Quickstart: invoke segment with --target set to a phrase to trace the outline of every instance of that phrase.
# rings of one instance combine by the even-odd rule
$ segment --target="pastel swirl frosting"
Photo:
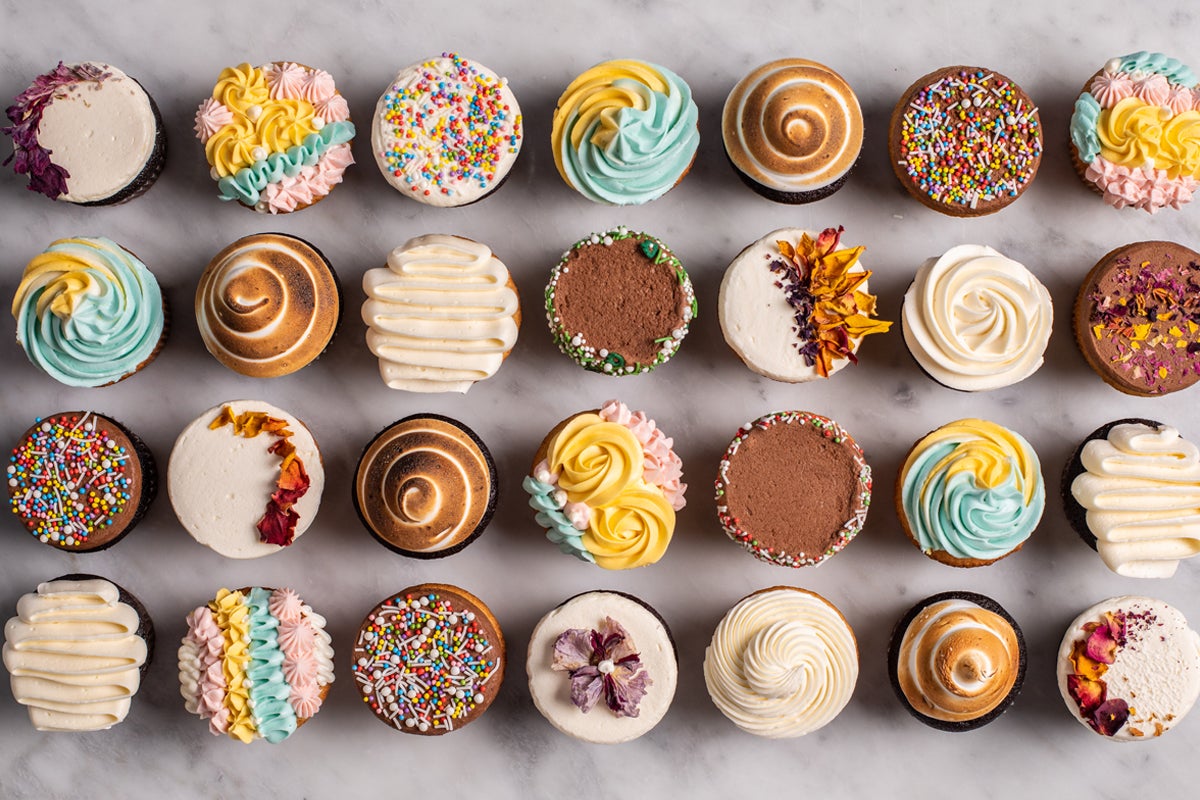
[[[120,589],[104,579],[57,580],[40,584],[36,592],[23,595],[17,602],[17,615],[6,622],[3,661],[11,677],[12,694],[19,704],[27,707],[32,725],[41,731],[94,731],[107,729],[124,720],[140,684],[141,669],[148,657],[147,641],[138,633],[141,623],[137,609],[120,600]]]
[[[494,498],[494,473],[489,458],[472,434],[450,420],[432,416],[417,416],[400,421],[382,432],[367,448],[360,461],[355,480],[356,506],[371,530],[388,544],[406,551],[429,553],[443,551],[463,543],[485,524]]]
[[[964,419],[945,425],[926,436],[913,447],[900,473],[901,502],[907,528],[926,555],[939,550],[956,559],[992,561],[1010,554],[1028,538],[1041,518],[1045,503],[1045,490],[1036,453],[1024,438],[1012,431],[981,419]]]
[[[138,258],[108,238],[65,238],[54,242],[27,265],[11,307],[17,326],[17,339],[31,361],[59,381],[70,386],[89,387],[111,384],[133,373],[154,355],[164,332],[163,294],[154,276]]]
[[[1021,649],[1017,633],[1010,622],[1001,615],[968,600],[955,598],[932,603],[921,610],[908,625],[898,648],[896,675],[905,700],[921,715],[946,722],[962,722],[976,720],[992,712],[1008,697],[1017,681],[1021,665]]]
[[[486,245],[452,235],[427,235],[414,238],[389,253],[387,267],[368,270],[363,276],[363,287],[367,297],[362,309],[369,349],[378,356],[382,378],[390,388],[421,392],[467,391],[476,382],[494,375],[517,340],[520,317],[519,300],[506,267]]]
[[[675,185],[689,169],[699,144],[698,111],[689,86],[679,76],[664,67],[636,60],[615,60],[599,64],[578,76],[559,97],[552,124],[552,147],[556,165],[563,180],[592,201],[620,205],[640,204],[656,199]]]
[[[850,700],[858,677],[858,655],[854,634],[838,610],[821,596],[800,589],[776,588],[749,595],[732,608],[719,623],[705,654],[704,672],[707,689],[716,707],[743,731],[768,738],[792,738],[814,732],[832,721]]]
[[[862,112],[855,94],[842,77],[824,65],[803,59],[783,59],[763,65],[739,81],[727,98],[723,114],[723,136],[727,154],[739,171],[764,186],[785,192],[812,191],[831,185],[846,175],[858,159],[863,139]]]
[[[1051,333],[1053,314],[1050,293],[1025,266],[984,245],[960,245],[923,264],[903,300],[904,339],[920,366],[936,380],[952,388],[969,391],[989,390],[1017,383],[1034,373],[1043,364],[1043,355]]]
[[[252,377],[272,377],[293,373],[319,356],[332,338],[339,318],[340,299],[337,281],[325,258],[305,241],[282,234],[260,234],[244,237],[225,248],[212,260],[201,277],[196,293],[195,312],[201,335],[209,352],[230,369]]]
[[[1085,471],[1074,478],[1071,485],[1071,494],[1086,510],[1087,528],[1094,534],[1099,555],[1110,570],[1127,577],[1160,578],[1172,577],[1182,559],[1200,555],[1200,451],[1195,444],[1181,438],[1177,429],[1169,426],[1153,427],[1142,423],[1114,425],[1106,437],[1090,440],[1082,447],[1081,458]]]

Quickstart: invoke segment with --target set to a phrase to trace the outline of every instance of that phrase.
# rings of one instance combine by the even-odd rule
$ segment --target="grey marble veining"
[[[28,365],[11,336],[0,336],[0,444],[12,441],[35,415],[88,406],[124,420],[146,439],[164,469],[175,434],[200,411],[223,400],[258,396],[306,420],[322,445],[329,480],[319,518],[295,548],[260,561],[230,562],[194,543],[177,524],[164,495],[131,538],[105,554],[64,556],[23,535],[7,512],[0,516],[0,612],[7,617],[20,594],[61,573],[90,570],[125,584],[146,602],[159,628],[159,652],[127,722],[108,732],[76,736],[35,733],[7,691],[0,691],[0,795],[7,797],[201,797],[397,795],[516,798],[592,796],[925,796],[969,788],[972,797],[1011,797],[1036,785],[1038,796],[1180,796],[1190,785],[1200,719],[1189,719],[1162,741],[1124,747],[1100,741],[1071,720],[1054,685],[1054,654],[1065,626],[1081,609],[1106,596],[1144,592],[1174,603],[1200,625],[1200,564],[1187,564],[1168,582],[1141,582],[1112,575],[1066,525],[1057,491],[1060,468],[1079,439],[1106,420],[1126,416],[1156,417],[1200,438],[1195,393],[1142,401],[1111,391],[1088,370],[1070,338],[1069,311],[1077,286],[1096,259],[1116,245],[1156,237],[1196,245],[1200,205],[1156,215],[1108,209],[1073,176],[1064,144],[1071,104],[1085,78],[1108,58],[1137,49],[1159,50],[1196,61],[1197,12],[1186,0],[1155,4],[1154,25],[1135,31],[1130,3],[1017,1],[980,8],[949,0],[915,3],[754,2],[746,13],[712,0],[583,4],[430,4],[293,2],[264,13],[260,3],[0,3],[0,97],[10,98],[59,59],[107,59],[143,81],[162,108],[171,144],[166,171],[148,195],[123,207],[92,209],[50,204],[8,172],[0,178],[0,229],[7,262],[0,271],[0,298],[10,298],[25,262],[59,236],[104,234],[136,251],[157,274],[175,311],[170,343],[155,364],[119,386],[89,391],[63,388]],[[345,183],[315,209],[273,220],[218,202],[191,125],[193,110],[225,65],[287,58],[330,69],[364,132],[377,96],[399,67],[444,50],[457,50],[507,75],[524,109],[527,138],[514,172],[496,197],[458,211],[428,209],[397,196],[378,175],[364,134]],[[989,244],[1029,266],[1051,290],[1058,314],[1044,368],[1017,387],[969,396],[936,386],[914,366],[898,332],[866,340],[860,363],[825,383],[788,387],[752,375],[723,343],[714,305],[723,268],[743,246],[777,227],[845,225],[847,241],[863,243],[884,318],[896,319],[902,294],[921,260],[962,242]],[[651,413],[676,440],[691,487],[674,542],[662,563],[630,574],[610,574],[562,556],[540,536],[518,485],[534,448],[555,421],[614,396]],[[526,302],[522,338],[498,375],[462,397],[392,393],[379,380],[358,313],[361,274],[408,237],[429,232],[457,233],[491,244],[511,269]],[[293,585],[329,620],[341,674],[323,711],[283,746],[244,746],[208,735],[205,724],[185,713],[175,684],[174,650],[187,612],[226,585]],[[875,504],[862,537],[821,569],[788,570],[757,562],[721,535],[710,490],[718,457],[739,424],[781,408],[803,408],[837,417],[863,445],[876,474]],[[425,579],[459,583],[487,600],[503,624],[512,660],[500,697],[481,721],[447,738],[421,739],[390,732],[361,707],[347,670],[349,644],[363,614],[384,595]],[[883,130],[897,95],[920,74],[951,63],[985,64],[1016,78],[1041,106],[1047,148],[1040,175],[1023,198],[1002,213],[975,221],[944,218],[907,197],[890,173]],[[639,595],[662,611],[679,640],[682,673],[675,705],[654,732],[626,746],[588,746],[560,735],[533,709],[524,680],[524,650],[536,619],[567,596],[592,588],[614,588]],[[783,582],[818,590],[841,608],[857,633],[862,671],[855,696],[837,721],[806,739],[774,742],[740,733],[708,701],[701,672],[704,647],[720,616],[743,594]],[[582,235],[617,223],[653,232],[674,248],[694,279],[702,313],[676,359],[648,376],[617,379],[585,373],[555,351],[538,310],[542,288],[557,254]],[[892,509],[894,476],[911,442],[935,426],[966,415],[986,417],[1024,433],[1040,454],[1050,499],[1042,525],[1020,553],[987,569],[960,571],[931,562],[905,541]],[[690,81],[701,109],[701,149],[695,167],[679,187],[651,205],[623,210],[592,205],[561,184],[547,142],[554,99],[573,77],[596,61],[625,55],[660,61]],[[289,378],[261,382],[233,375],[205,353],[189,310],[198,275],[213,253],[240,235],[268,230],[296,233],[321,246],[343,279],[347,307],[341,331],[322,360]],[[450,559],[420,562],[390,555],[362,532],[349,501],[350,475],[363,444],[391,420],[428,409],[456,417],[477,429],[498,459],[502,493],[496,520],[479,542]],[[863,158],[846,188],[827,200],[797,209],[771,204],[743,187],[724,161],[719,126],[721,104],[734,82],[759,62],[790,55],[814,58],[839,70],[858,91],[868,126]],[[1029,675],[1015,707],[985,730],[955,736],[928,729],[905,713],[886,682],[885,651],[892,624],[911,603],[933,592],[959,588],[983,592],[1002,602],[1022,624],[1029,644]]]

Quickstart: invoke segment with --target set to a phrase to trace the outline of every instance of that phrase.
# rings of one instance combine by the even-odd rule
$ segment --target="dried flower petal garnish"
[[[1124,699],[1107,697],[1107,683],[1101,678],[1115,661],[1117,653],[1126,644],[1126,618],[1124,612],[1105,612],[1104,621],[1088,622],[1082,627],[1086,637],[1075,641],[1070,658],[1074,672],[1067,675],[1067,691],[1079,708],[1080,716],[1089,726],[1102,735],[1112,736],[1123,727],[1129,716],[1128,704]]]
[[[571,683],[571,701],[586,714],[602,699],[617,717],[638,717],[638,706],[652,680],[642,664],[627,631],[611,617],[607,617],[599,630],[570,629],[559,635],[555,642],[552,670],[568,672]]]

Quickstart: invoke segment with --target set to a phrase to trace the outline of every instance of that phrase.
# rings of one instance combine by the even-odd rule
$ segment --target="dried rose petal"
[[[1098,680],[1107,670],[1107,665],[1089,658],[1086,653],[1086,641],[1079,641],[1075,645],[1071,659],[1074,667],[1074,672],[1084,678],[1091,680]]]
[[[1075,675],[1067,676],[1068,692],[1079,707],[1081,716],[1087,718],[1106,701],[1106,685],[1103,681],[1091,680]]]
[[[1086,656],[1093,661],[1105,664],[1114,664],[1118,644],[1116,639],[1114,638],[1108,625],[1103,625],[1096,628],[1086,640],[1085,651]]]
[[[1097,708],[1088,723],[1099,733],[1106,736],[1113,736],[1118,732],[1128,719],[1129,713],[1128,704],[1120,698],[1106,701]]]

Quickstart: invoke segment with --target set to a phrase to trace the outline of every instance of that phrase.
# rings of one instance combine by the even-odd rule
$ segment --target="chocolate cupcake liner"
[[[726,161],[740,180],[748,187],[764,198],[778,203],[792,205],[800,205],[818,201],[832,195],[843,187],[861,159],[861,154],[844,174],[832,183],[819,189],[805,192],[786,192],[765,186],[738,169],[726,151]]]
[[[167,146],[165,131],[160,111],[152,96],[134,79],[146,94],[155,120],[155,143],[149,159],[140,172],[131,182],[111,196],[98,200],[75,204],[82,206],[106,206],[122,204],[141,196],[156,182],[165,165]]]

